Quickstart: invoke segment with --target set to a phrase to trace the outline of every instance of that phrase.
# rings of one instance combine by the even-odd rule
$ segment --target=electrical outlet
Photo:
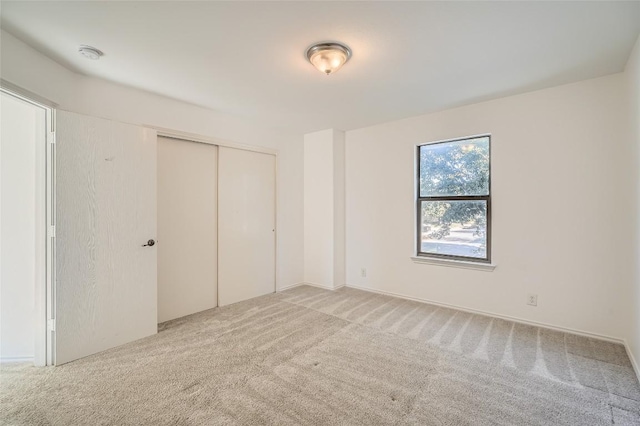
[[[533,306],[537,306],[537,298],[538,298],[537,294],[528,294],[527,297],[527,305]]]
[[[361,277],[366,278],[367,276],[367,272],[366,268],[361,268]]]

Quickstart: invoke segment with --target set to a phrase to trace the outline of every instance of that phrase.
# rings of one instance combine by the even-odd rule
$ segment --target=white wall
[[[42,242],[38,243],[36,239],[38,227],[45,224],[36,222],[42,219],[42,204],[37,202],[36,196],[42,189],[42,181],[38,182],[36,177],[44,175],[37,172],[37,144],[41,144],[42,152],[44,152],[46,120],[45,110],[2,93],[1,98],[1,133],[0,180],[1,184],[0,233],[0,359],[5,360],[31,359],[35,357],[36,283],[36,259],[43,260],[41,250]]]
[[[627,337],[628,345],[635,362],[636,372],[640,378],[640,335],[640,36],[625,68],[626,91],[628,95],[629,107],[629,116],[630,140],[634,150],[632,157],[636,160],[632,170],[631,178],[635,185],[633,195],[636,202],[635,207],[630,210],[634,213],[635,225],[634,229],[635,241],[632,263],[634,270],[632,285],[628,299],[630,303],[630,328]]]
[[[74,73],[36,51],[3,30],[1,36],[1,62],[0,77],[9,82],[58,104],[62,109],[124,122],[197,134],[244,144],[278,149],[278,248],[277,287],[285,287],[302,281],[303,249],[302,233],[303,219],[303,155],[302,136],[282,130],[265,128],[240,117],[235,117],[161,96],[98,79],[84,76]]]
[[[345,285],[345,132],[329,129],[304,135],[304,283],[330,288],[337,288]]]
[[[329,129],[304,135],[304,282],[322,286],[333,287],[333,220],[334,216],[333,191],[333,130]]]
[[[334,254],[333,273],[333,280],[334,288],[341,287],[346,284],[346,187],[345,179],[346,173],[345,167],[346,165],[345,150],[346,136],[344,131],[333,130],[333,202],[334,206],[333,217],[333,250]]]
[[[347,263],[347,285],[363,287],[615,338],[623,337],[628,326],[628,313],[625,302],[632,266],[638,261],[631,254],[634,196],[628,171],[633,169],[633,162],[625,140],[627,136],[622,74],[609,76],[346,132]],[[410,257],[414,252],[414,153],[416,144],[483,133],[492,133],[492,167],[493,261],[498,267],[491,272],[412,263]],[[526,293],[538,294],[538,307],[526,306]],[[368,268],[367,278],[360,277],[360,267]]]

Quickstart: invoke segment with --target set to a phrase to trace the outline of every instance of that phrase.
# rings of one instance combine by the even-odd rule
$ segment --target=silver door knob
[[[154,246],[156,242],[152,239],[149,239],[147,243],[148,244],[143,245],[143,247],[150,246]]]

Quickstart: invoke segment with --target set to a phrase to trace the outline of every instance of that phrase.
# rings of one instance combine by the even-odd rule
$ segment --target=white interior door
[[[275,292],[275,156],[267,154],[224,147],[219,147],[218,183],[218,304],[222,306],[259,296]]]
[[[158,137],[158,323],[216,307],[217,299],[217,146],[168,138]]]
[[[144,246],[148,240],[156,238],[156,132],[149,129],[63,111],[57,111],[56,160],[56,209],[55,364],[61,364],[153,334],[157,332],[157,289],[156,246]]]
[[[36,365],[45,365],[46,320],[45,297],[46,279],[44,271],[46,262],[46,218],[45,187],[47,118],[45,109],[2,91],[1,96],[0,118],[0,277],[0,362],[34,360]]]

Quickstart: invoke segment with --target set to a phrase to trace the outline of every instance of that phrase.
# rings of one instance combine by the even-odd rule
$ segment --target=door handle
[[[153,239],[149,239],[147,243],[148,244],[146,244],[141,247],[154,246],[156,243]]]

